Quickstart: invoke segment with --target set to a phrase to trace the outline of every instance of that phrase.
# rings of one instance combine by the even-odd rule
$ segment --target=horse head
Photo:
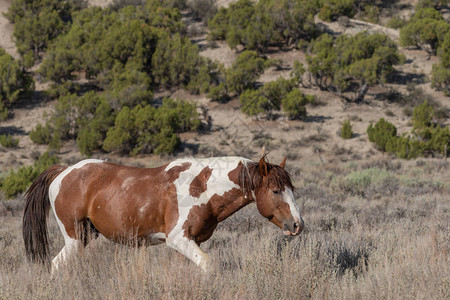
[[[297,205],[293,194],[294,188],[289,174],[285,169],[286,158],[278,165],[268,163],[263,155],[260,160],[256,172],[258,173],[256,177],[257,181],[255,192],[255,200],[260,214],[279,227],[283,230],[283,234],[287,236],[295,236],[301,233],[304,227],[304,223]]]

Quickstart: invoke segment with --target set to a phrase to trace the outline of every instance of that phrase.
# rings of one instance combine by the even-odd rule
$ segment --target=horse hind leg
[[[90,220],[91,219],[85,219],[80,222],[75,222],[74,227],[76,230],[76,238],[73,238],[68,235],[63,225],[59,221],[60,228],[64,238],[65,244],[64,246],[58,254],[52,261],[51,272],[52,274],[59,269],[61,264],[64,263],[69,256],[83,248],[92,240],[98,237],[99,233]]]
[[[72,253],[77,251],[78,246],[78,242],[77,240],[72,238],[67,235],[68,236],[64,236],[65,245],[52,261],[51,268],[51,274],[53,275],[60,267],[66,260],[68,256]]]
[[[99,236],[99,232],[95,227],[92,222],[89,218],[87,218],[82,221],[78,223],[77,232],[78,240],[80,240],[83,247],[86,247],[89,242],[95,239]]]

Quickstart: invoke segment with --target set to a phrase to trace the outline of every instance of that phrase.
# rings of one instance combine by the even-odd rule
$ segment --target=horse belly
[[[159,232],[158,233],[154,233],[148,234],[145,238],[146,244],[153,245],[158,245],[164,243],[165,243],[166,237],[167,236],[163,233]]]
[[[151,205],[151,201],[139,201],[134,198],[129,197],[118,191],[114,196],[107,197],[100,192],[98,196],[93,200],[89,213],[89,217],[97,230],[103,235],[109,239],[117,241],[124,241],[136,239],[147,242],[156,243],[160,242],[158,234],[164,232],[163,226],[164,222],[161,214],[159,213],[158,208]]]

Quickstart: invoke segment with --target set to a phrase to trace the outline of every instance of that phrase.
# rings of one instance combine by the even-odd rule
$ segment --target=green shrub
[[[241,111],[250,116],[255,116],[259,114],[266,113],[270,119],[270,117],[272,110],[272,106],[267,97],[264,97],[260,90],[254,90],[248,89],[241,94],[239,98],[241,105]]]
[[[12,198],[20,193],[25,191],[26,189],[31,183],[39,174],[37,170],[32,166],[26,166],[20,168],[16,171],[11,170],[9,174],[3,179],[2,186],[2,190],[5,194],[7,198]]]
[[[353,7],[356,1],[354,0],[326,0],[321,2],[323,6],[320,10],[319,14],[319,18],[325,21],[332,21],[336,20],[340,16],[344,16],[353,17],[355,12]]]
[[[383,119],[380,119],[375,126],[370,125],[367,130],[370,141],[375,142],[378,147],[383,151],[392,153],[401,158],[408,159],[414,158],[425,155],[448,155],[448,150],[445,154],[446,147],[450,144],[450,131],[448,127],[444,127],[438,124],[432,123],[432,118],[435,112],[426,100],[423,104],[419,105],[414,108],[413,121],[414,127],[412,131],[412,136],[405,134],[402,136],[397,136],[395,126],[387,122]]]
[[[19,140],[20,139],[12,138],[14,137],[8,134],[7,134],[5,135],[0,135],[0,143],[3,147],[10,148],[14,148],[18,146]]]
[[[18,62],[4,50],[0,47],[0,120],[4,120],[8,116],[8,112],[7,108],[11,106],[20,96],[24,96],[30,93],[34,90],[34,83],[31,77],[26,74]]]
[[[305,105],[314,101],[314,96],[305,95],[299,89],[294,89],[286,95],[286,97],[282,99],[282,107],[287,116],[291,119],[301,119],[306,118],[307,114]]]
[[[282,99],[286,98],[287,95],[292,91],[295,86],[295,79],[287,80],[281,77],[280,76],[277,80],[268,82],[263,85],[261,93],[268,99],[271,104],[273,109],[279,110],[281,105]]]
[[[208,96],[213,101],[219,101],[219,102],[223,101],[228,98],[228,95],[226,85],[225,83],[221,82],[219,85],[211,87],[209,91]]]
[[[412,120],[413,124],[413,130],[418,130],[418,131],[422,130],[431,126],[431,122],[433,117],[433,109],[429,103],[427,102],[429,101],[425,101],[420,105],[419,105],[414,108]]]
[[[330,22],[332,21],[333,13],[332,9],[331,9],[330,5],[326,4],[320,9],[320,11],[318,15],[320,19],[324,21]]]
[[[396,29],[402,28],[406,23],[406,20],[398,16],[394,16],[388,21],[387,26],[387,27],[391,28]]]
[[[386,151],[386,145],[389,140],[397,136],[397,130],[395,126],[391,123],[387,122],[383,117],[373,126],[371,123],[367,129],[369,141],[374,142],[381,151]]]
[[[440,47],[437,49],[437,53],[440,57],[440,61],[438,64],[434,64],[432,68],[432,86],[438,89],[443,91],[447,96],[450,96],[450,31],[445,35]]]
[[[430,54],[436,54],[437,50],[441,47],[444,42],[445,35],[450,31],[450,24],[446,22],[440,12],[433,8],[422,8],[415,11],[415,13],[405,26],[402,27],[400,31],[400,37],[399,41],[401,46],[414,46],[422,48],[422,49],[430,52]]]
[[[353,83],[358,82],[358,88],[354,90],[355,94],[354,101],[359,102],[363,101],[369,87],[376,84],[386,82],[390,75],[395,71],[392,65],[402,64],[404,60],[404,56],[399,53],[395,42],[386,35],[378,33],[370,34],[367,32],[362,32],[352,36],[348,35],[340,35],[335,39],[330,34],[324,34],[319,37],[310,43],[309,50],[310,55],[306,56],[308,66],[308,70],[313,79],[312,83],[323,89],[328,89],[332,88],[342,95],[350,88],[355,85]]]
[[[151,78],[146,73],[141,71],[140,68],[132,63],[128,63],[124,66],[122,63],[116,62],[111,70],[108,70],[99,75],[99,82],[101,87],[106,91],[105,96],[107,99],[110,106],[117,110],[125,105],[131,107],[135,106],[139,104],[143,105],[151,103],[153,99],[153,94],[151,90]]]
[[[257,53],[253,51],[243,51],[237,58],[231,67],[227,70],[226,75],[226,83],[229,92],[235,92],[239,94],[245,90],[252,87],[255,81],[263,72],[266,67],[265,60],[259,57]]]
[[[8,118],[9,113],[7,108],[4,104],[4,103],[0,101],[0,121],[5,120]]]
[[[388,140],[386,144],[386,152],[392,153],[401,158],[406,159],[411,159],[416,158],[422,155],[425,149],[426,145],[420,142],[416,139],[412,138],[409,136],[402,136],[400,137],[394,137]]]
[[[83,120],[80,120],[81,125],[76,140],[80,153],[84,155],[89,156],[95,151],[101,149],[104,140],[106,136],[107,132],[112,125],[114,121],[115,115],[111,110],[111,108],[104,98],[100,98],[94,113],[93,111],[91,116],[87,116],[85,115]]]
[[[1,189],[5,194],[7,198],[12,198],[25,191],[32,182],[36,179],[38,175],[50,166],[58,163],[57,157],[53,156],[47,152],[42,155],[36,160],[32,166],[25,166],[20,168],[16,171],[12,170],[9,173],[2,181]]]
[[[51,137],[50,127],[48,124],[44,125],[38,124],[35,128],[31,130],[29,135],[31,140],[35,143],[38,144],[46,144],[50,143]]]
[[[446,5],[448,5],[448,0],[419,0],[415,7],[416,10],[423,8],[432,8],[439,9],[445,6]]]
[[[6,16],[14,26],[13,36],[18,50],[22,57],[28,56],[27,60],[30,60],[29,54],[31,51],[33,60],[38,58],[39,52],[46,49],[50,42],[66,29],[70,23],[71,19],[71,14],[76,10],[82,8],[81,1],[36,0],[35,1],[21,0],[16,0],[11,3]],[[30,62],[26,63],[30,66]]]
[[[259,114],[265,114],[268,119],[272,119],[274,110],[280,110],[282,102],[290,93],[296,84],[295,79],[287,80],[281,77],[274,81],[268,82],[262,87],[257,90],[248,89],[240,95],[241,109],[243,112],[250,116],[255,116]],[[292,102],[287,103],[288,107],[290,104],[294,107],[291,107],[292,117],[296,114],[294,104],[295,99],[284,100]]]
[[[364,6],[364,10],[362,13],[362,19],[368,22],[370,22],[376,24],[378,23],[380,14],[380,8],[374,5],[366,5]]]
[[[39,156],[39,158],[35,161],[33,166],[37,169],[40,174],[42,172],[49,167],[58,163],[59,161],[59,159],[53,154],[49,152],[44,152],[43,154]]]
[[[301,0],[283,0],[279,1],[267,0],[255,2],[248,0],[240,0],[232,4],[227,8],[220,8],[218,13],[208,23],[208,27],[210,32],[208,38],[215,40],[219,39],[226,40],[228,44],[231,48],[235,48],[239,45],[243,45],[246,50],[255,50],[262,52],[270,45],[276,44],[295,45],[301,40],[310,40],[318,35],[319,31],[314,22],[314,16],[318,10],[318,5],[315,1]]]
[[[191,9],[193,17],[197,19],[201,19],[205,22],[211,19],[215,16],[218,11],[218,9],[215,4],[216,0],[193,0],[186,2],[187,6]]]
[[[437,64],[433,64],[432,69],[432,76],[431,80],[432,82],[432,86],[438,89],[438,90],[442,90],[446,96],[450,96],[450,68],[445,66],[441,63]]]
[[[205,58],[200,56],[198,46],[190,41],[185,35],[186,26],[181,19],[182,15],[178,9],[165,2],[150,0],[143,5],[135,6],[127,6],[117,10],[103,9],[96,7],[91,7],[78,12],[73,16],[73,24],[68,32],[60,36],[57,41],[50,48],[39,70],[40,75],[46,80],[55,82],[59,85],[76,78],[76,74],[84,74],[91,84],[109,91],[118,101],[129,102],[131,106],[137,105],[139,101],[151,95],[150,84],[158,84],[168,88],[177,87],[184,87],[195,93],[206,92],[214,77],[217,68],[216,64]]]
[[[429,142],[430,144],[430,148],[445,156],[449,154],[450,152],[450,131],[449,127],[445,127],[443,128],[439,126],[435,126],[437,127],[433,130],[431,138]],[[447,153],[444,153],[445,149],[447,149]]]
[[[200,124],[195,106],[187,102],[173,100],[169,98],[164,100],[162,106],[158,108],[153,107],[149,105],[145,106],[138,105],[132,109],[125,106],[120,112],[115,119],[114,126],[109,129],[103,142],[103,149],[106,151],[118,151],[134,155],[141,153],[169,153],[174,152],[180,141],[176,133],[197,129]]]
[[[302,84],[303,82],[303,76],[306,71],[303,64],[297,60],[295,61],[294,62],[293,69],[290,74],[294,81],[298,84]]]
[[[74,94],[69,94],[60,98],[55,106],[55,111],[45,126],[38,125],[30,133],[30,138],[36,143],[49,143],[49,149],[56,150],[60,148],[63,141],[72,138],[76,139],[81,154],[89,156],[94,151],[101,148],[103,139],[106,137],[106,133],[114,121],[115,113],[107,102],[106,97],[91,91],[86,93],[80,97]]]
[[[199,49],[197,45],[192,43],[187,37],[183,37],[178,33],[171,36],[168,34],[162,34],[159,38],[155,51],[152,57],[152,74],[156,83],[160,84],[166,87],[185,86],[195,93],[207,91],[209,85],[212,81],[211,72],[217,67],[207,59],[199,55]],[[208,86],[204,86],[205,82]]]
[[[341,134],[340,134],[343,139],[348,139],[352,138],[353,133],[352,131],[352,127],[349,119],[345,119],[342,125]]]

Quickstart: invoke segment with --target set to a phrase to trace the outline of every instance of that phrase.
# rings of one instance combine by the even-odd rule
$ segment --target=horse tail
[[[47,229],[47,219],[50,206],[49,193],[49,187],[51,183],[66,167],[55,165],[41,173],[31,185],[25,194],[26,203],[23,218],[22,229],[26,255],[28,259],[33,262],[39,262],[44,264],[48,261],[49,253],[49,249]]]

